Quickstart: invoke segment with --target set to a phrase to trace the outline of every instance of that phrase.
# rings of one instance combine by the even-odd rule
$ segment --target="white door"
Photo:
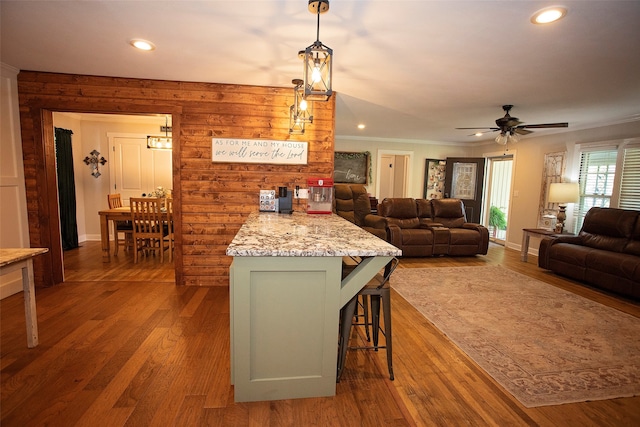
[[[109,134],[109,150],[112,156],[110,160],[110,193],[121,193],[123,205],[128,205],[130,197],[140,197],[144,194],[148,194],[159,186],[168,189],[172,189],[172,150],[156,150],[148,149],[146,143],[146,135],[121,135]]]
[[[386,154],[380,157],[380,161],[379,190],[379,194],[378,198],[381,202],[385,198],[389,197],[393,197],[394,182],[395,170],[394,166],[395,160],[395,156]]]
[[[407,151],[385,150],[378,150],[376,183],[377,185],[377,197],[380,202],[386,198],[394,198],[409,197],[412,191],[410,178],[411,174],[411,166],[413,162],[413,152]]]

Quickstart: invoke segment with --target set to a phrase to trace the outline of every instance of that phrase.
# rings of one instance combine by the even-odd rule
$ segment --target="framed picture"
[[[425,170],[425,174],[424,193],[423,198],[428,199],[438,199],[443,198],[444,191],[445,175],[446,161],[439,159],[426,159]]]
[[[334,152],[334,183],[354,183],[367,185],[369,181],[370,163],[370,159],[369,152]]]

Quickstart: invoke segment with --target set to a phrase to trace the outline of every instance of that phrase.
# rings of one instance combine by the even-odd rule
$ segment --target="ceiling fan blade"
[[[518,126],[521,128],[555,128],[568,127],[568,123],[564,122],[565,123],[558,123],[540,124],[536,124]]]
[[[527,135],[531,133],[533,133],[533,131],[530,131],[526,129],[524,129],[520,127],[516,127],[515,129],[514,127],[514,132],[521,135]]]
[[[479,130],[484,129],[490,130],[492,131],[499,130],[499,128],[491,127],[460,127],[454,129],[463,130],[470,130],[475,129]]]
[[[469,136],[483,136],[481,135],[492,133],[500,130],[501,129],[493,128],[492,129],[484,130],[477,130],[479,131],[472,134],[466,135]]]

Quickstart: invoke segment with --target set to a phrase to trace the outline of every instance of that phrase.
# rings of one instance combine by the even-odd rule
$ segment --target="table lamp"
[[[570,183],[567,182],[563,183],[551,183],[549,188],[548,203],[559,203],[559,211],[557,215],[557,220],[555,232],[558,233],[562,233],[564,228],[564,222],[566,219],[566,205],[569,203],[575,203],[579,201],[579,183]]]

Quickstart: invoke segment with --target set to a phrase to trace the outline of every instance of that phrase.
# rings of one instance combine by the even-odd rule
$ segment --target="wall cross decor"
[[[96,178],[97,178],[101,175],[98,164],[103,165],[108,161],[103,157],[97,157],[101,154],[97,150],[93,150],[89,154],[91,155],[84,158],[85,164],[89,165],[91,170],[91,174]]]

